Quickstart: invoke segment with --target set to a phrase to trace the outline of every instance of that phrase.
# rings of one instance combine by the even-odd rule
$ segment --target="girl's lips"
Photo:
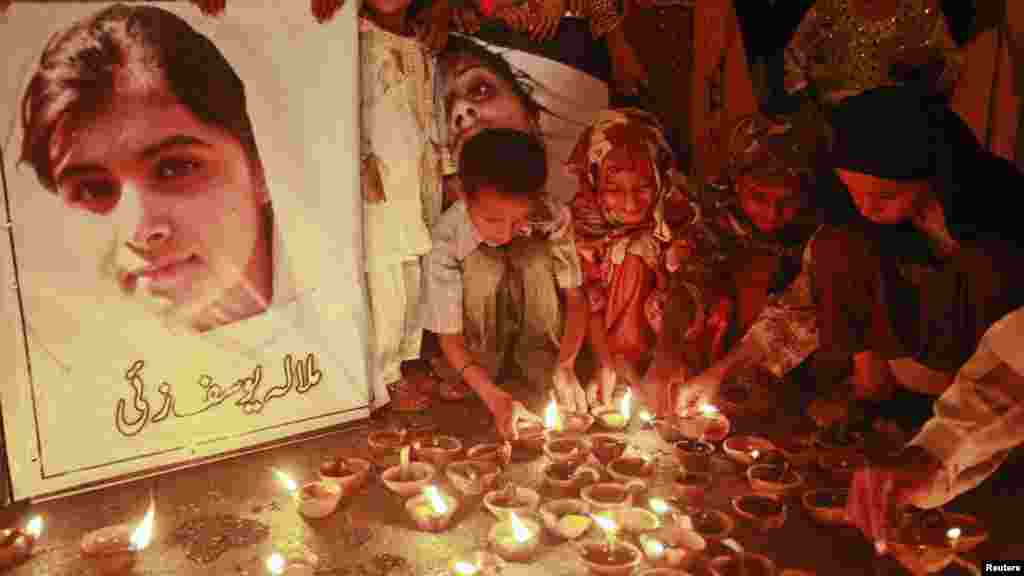
[[[138,271],[128,274],[132,286],[137,285],[139,280],[144,280],[148,289],[153,292],[170,292],[182,289],[188,285],[192,276],[201,265],[200,259],[195,255],[191,255],[185,258],[173,260],[165,263],[150,266]]]

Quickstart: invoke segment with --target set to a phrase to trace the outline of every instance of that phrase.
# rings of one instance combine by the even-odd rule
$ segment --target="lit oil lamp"
[[[711,404],[702,404],[699,409],[701,417],[705,420],[702,430],[701,439],[711,442],[720,442],[729,434],[731,426],[727,417],[715,406]]]
[[[444,576],[497,576],[504,567],[504,561],[498,556],[485,550],[479,550],[473,554],[471,558],[453,558],[448,565],[448,571]]]
[[[337,507],[341,497],[342,489],[337,483],[326,481],[316,481],[307,483],[299,488],[296,482],[283,472],[275,470],[274,473],[286,488],[296,503],[299,513],[308,518],[323,518],[334,512]]]
[[[35,543],[43,531],[43,522],[40,516],[36,516],[30,520],[24,529],[17,528],[0,531],[0,570],[22,563],[30,556]]]
[[[618,409],[604,409],[595,415],[605,428],[616,431],[625,429],[629,423],[632,407],[632,390],[627,388],[626,392],[620,400]]]
[[[436,486],[432,485],[424,488],[422,494],[412,498],[405,503],[406,509],[416,524],[419,530],[430,532],[441,532],[448,528],[454,515],[458,509],[458,499],[441,492]]]
[[[561,432],[563,429],[563,422],[555,399],[553,395],[545,410],[544,419],[545,428],[547,432]]]
[[[105,527],[87,534],[81,542],[80,549],[83,557],[88,558],[92,563],[96,572],[102,576],[112,576],[131,573],[140,552],[148,546],[152,539],[155,519],[155,503],[151,502],[150,506],[141,523],[135,528],[127,524]]]
[[[587,567],[592,574],[615,576],[626,576],[632,573],[642,560],[643,552],[634,545],[628,542],[620,542],[617,537],[618,527],[614,521],[603,515],[596,514],[591,517],[604,530],[607,539],[605,543],[586,543],[580,546],[581,560]]]
[[[452,572],[454,576],[474,576],[480,573],[480,568],[475,564],[464,561],[456,561],[452,566]]]
[[[535,554],[539,544],[540,525],[531,519],[522,520],[515,512],[511,512],[505,520],[496,523],[489,533],[489,540],[496,553],[505,560],[511,562],[528,562]]]
[[[298,549],[290,553],[287,557],[275,552],[267,559],[267,568],[269,573],[274,576],[313,576],[316,572],[319,562],[318,556],[310,551],[303,549]]]
[[[661,519],[662,523],[675,524],[679,519],[680,515],[678,511],[665,500],[661,498],[651,498],[648,502],[650,509]]]

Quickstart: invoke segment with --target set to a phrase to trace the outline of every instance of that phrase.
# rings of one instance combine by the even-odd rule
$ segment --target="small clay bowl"
[[[547,440],[543,446],[543,452],[552,462],[572,464],[579,464],[586,460],[590,453],[590,447],[586,439],[581,436],[556,436]]]
[[[801,500],[804,507],[815,520],[823,525],[837,526],[847,524],[846,505],[849,492],[845,490],[816,489],[807,491],[802,495]]]
[[[629,425],[631,418],[624,417],[618,408],[613,406],[599,406],[592,410],[592,414],[595,418],[596,423],[605,430],[613,432],[620,432],[626,429]]]
[[[307,518],[319,519],[330,515],[336,510],[342,495],[342,488],[336,483],[324,481],[308,482],[293,494],[300,514]]]
[[[398,462],[401,448],[406,445],[411,441],[408,434],[403,434],[399,431],[387,430],[380,430],[370,432],[367,438],[367,442],[373,462],[383,468],[388,467]]]
[[[840,484],[848,485],[852,478],[854,472],[868,464],[866,457],[858,453],[852,452],[830,452],[819,455],[818,462],[820,468],[829,474],[833,481]]]
[[[544,444],[546,440],[544,427],[539,424],[531,424],[520,427],[518,431],[518,439],[508,440],[512,447],[511,456],[511,460],[515,462],[524,462],[538,457],[542,452]]]
[[[759,455],[769,451],[775,450],[775,446],[767,439],[755,436],[735,436],[725,440],[722,446],[724,453],[732,460],[742,465],[749,466],[755,462],[755,458],[752,452],[757,451]]]
[[[515,500],[509,501],[507,489],[501,489],[488,492],[484,497],[483,504],[499,522],[507,520],[513,511],[521,518],[531,515],[537,510],[540,500],[540,495],[535,491],[525,487],[515,486],[513,495]]]
[[[568,540],[574,540],[584,535],[590,528],[593,522],[589,515],[591,509],[589,505],[581,499],[567,498],[548,501],[540,506],[538,511],[544,526],[550,533],[561,539]],[[587,521],[582,531],[574,530],[574,526],[567,525],[562,519],[568,516],[576,516]]]
[[[466,455],[467,460],[492,462],[502,468],[508,465],[511,459],[512,448],[510,443],[483,443],[472,447],[467,450]]]
[[[495,552],[507,562],[527,563],[533,558],[540,543],[541,525],[533,519],[528,517],[523,517],[519,520],[532,536],[525,542],[519,542],[514,537],[514,529],[509,520],[502,520],[494,524],[491,528],[488,535],[488,543]]]
[[[705,473],[710,470],[711,458],[714,453],[715,449],[714,445],[700,440],[687,439],[678,442],[674,445],[676,453],[682,468],[688,472],[698,472]]]
[[[611,479],[624,485],[635,494],[641,494],[647,490],[655,475],[657,465],[655,461],[638,456],[629,455],[618,458],[609,463],[606,469]]]
[[[390,491],[403,498],[410,498],[421,493],[424,488],[435,481],[437,474],[436,468],[431,464],[424,462],[409,462],[408,478],[401,478],[401,465],[392,466],[381,473],[381,480]]]
[[[464,445],[457,437],[442,435],[432,435],[432,436],[414,441],[412,445],[412,452],[415,459],[431,463],[438,469],[442,469],[449,463],[457,458],[462,451]]]
[[[788,469],[783,466],[772,464],[756,464],[747,469],[747,477],[752,489],[756,492],[774,493],[779,494],[789,492],[803,485],[804,481],[802,476],[792,468]]]
[[[592,576],[630,576],[642,561],[643,555],[639,548],[628,542],[618,540],[610,553],[608,545],[603,542],[592,542],[582,543],[578,548],[581,561]]]
[[[709,473],[680,471],[677,475],[673,484],[673,489],[677,498],[682,501],[697,506],[703,506],[706,500],[707,493],[710,489],[712,482],[712,477]]]
[[[619,508],[623,508],[632,506],[633,500],[633,493],[623,484],[611,482],[593,484],[585,487],[581,491],[581,499],[588,503],[595,512],[605,511]]]
[[[910,544],[894,541],[887,541],[888,552],[910,573],[916,575],[934,574],[944,570],[951,564],[956,557],[956,551],[950,546],[935,546],[915,544]]]
[[[691,524],[694,531],[706,540],[710,540],[719,541],[726,538],[731,534],[735,527],[735,521],[726,513],[710,509],[704,509],[696,513],[690,515]]]
[[[720,412],[709,414],[698,412],[693,412],[680,416],[676,421],[676,426],[684,438],[713,442],[720,442],[728,436],[731,429],[731,423],[728,417]]]
[[[654,566],[664,568],[688,570],[692,568],[705,553],[707,549],[707,541],[695,531],[677,525],[663,527],[649,535],[652,539],[662,544],[664,551],[661,555],[654,557],[648,554],[648,561]]]
[[[622,456],[628,446],[628,442],[624,436],[612,434],[594,434],[590,437],[591,443],[591,452],[601,464],[602,466],[606,466],[612,461]]]
[[[320,467],[320,477],[322,481],[334,483],[340,487],[343,495],[348,496],[354,495],[366,485],[372,465],[369,461],[361,458],[331,458],[324,461]]]
[[[780,496],[772,494],[749,494],[733,498],[732,505],[736,514],[748,520],[756,529],[764,531],[781,528],[784,524],[787,516],[787,506]]]
[[[572,462],[552,462],[542,467],[542,474],[545,484],[554,492],[563,497],[575,496],[582,487],[599,482],[601,478],[601,472],[594,467],[586,465],[580,466]]]
[[[764,555],[752,553],[743,553],[742,566],[740,560],[734,555],[716,557],[709,562],[708,569],[713,576],[774,576],[778,573],[775,563]]]
[[[963,554],[971,551],[989,538],[989,531],[979,519],[972,515],[949,512],[944,514],[946,521],[951,528],[958,528],[960,531],[960,536],[955,540],[954,547],[958,554]]]
[[[613,521],[622,533],[634,536],[651,533],[657,530],[661,527],[661,522],[658,516],[652,512],[646,509],[637,507],[625,507],[598,512],[597,515],[603,516]]]
[[[130,574],[139,554],[131,548],[130,538],[135,528],[126,524],[102,528],[88,534],[81,540],[80,547],[82,557],[88,559],[97,573],[102,576],[115,576],[119,574]]]
[[[445,470],[449,483],[465,496],[478,496],[493,489],[502,470],[496,463],[484,460],[477,461],[469,460],[461,460],[449,463]]]
[[[446,505],[446,511],[440,515],[433,513],[433,508],[426,494],[415,496],[406,501],[405,508],[419,530],[427,532],[441,532],[448,528],[454,515],[458,511],[459,503],[457,499],[450,495],[442,492],[440,496]]]
[[[563,430],[568,433],[573,434],[583,434],[589,431],[595,422],[595,418],[592,414],[584,413],[580,414],[574,413],[563,414]]]

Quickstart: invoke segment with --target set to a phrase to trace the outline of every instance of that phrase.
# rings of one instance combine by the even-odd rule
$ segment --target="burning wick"
[[[751,455],[752,460],[757,461],[760,455],[759,451],[755,449],[750,452],[750,457]]]
[[[646,410],[642,410],[638,415],[641,420],[646,427],[654,423],[655,418]]]
[[[477,574],[479,572],[479,568],[475,565],[464,561],[460,561],[454,564],[454,570],[457,576],[469,576]]]
[[[630,417],[631,413],[631,409],[632,395],[631,388],[627,388],[626,392],[620,401],[620,413],[625,420],[628,421]]]
[[[671,511],[671,508],[665,500],[658,498],[652,498],[649,502],[652,511],[659,515],[665,514]]]
[[[646,555],[651,559],[660,559],[665,553],[666,549],[663,543],[653,538],[645,539],[643,544]]]
[[[80,548],[83,556],[92,560],[96,573],[106,576],[130,573],[139,553],[151,543],[154,531],[155,517],[155,502],[151,501],[150,505],[141,523],[133,529],[130,525],[124,524],[102,528],[86,535],[81,542]]]
[[[718,415],[719,411],[717,407],[711,404],[702,404],[699,408],[700,413],[704,416],[709,418],[714,417]]]
[[[279,553],[275,552],[268,557],[266,564],[269,573],[274,576],[314,576],[316,567],[319,563],[319,558],[314,554],[305,549],[301,549],[290,554],[288,559]]]
[[[294,496],[298,489],[297,483],[286,474],[278,470],[274,470],[274,473],[278,478],[284,485],[289,493]]]
[[[513,532],[513,536],[516,541],[521,543],[526,542],[532,537],[532,533],[522,522],[514,511],[510,513],[509,519]]]
[[[339,485],[329,482],[309,482],[300,488],[294,480],[286,474],[278,470],[274,470],[274,474],[280,480],[296,503],[299,513],[309,518],[322,518],[332,513],[340,501],[341,489]]]
[[[152,538],[155,520],[155,502],[151,502],[150,506],[143,520],[138,527],[132,534],[130,540],[130,549],[134,551],[140,551],[146,548],[150,543]]]
[[[444,516],[448,511],[448,506],[441,496],[437,487],[432,485],[424,488],[423,492],[430,504],[430,506],[434,514],[438,516]]]
[[[946,534],[952,545],[955,546],[962,535],[961,529],[957,527],[953,527],[948,530]]]
[[[563,426],[562,420],[553,394],[552,397],[545,411],[544,421],[545,427],[548,431],[561,431]]]
[[[616,535],[618,527],[614,521],[604,516],[598,515],[593,515],[591,516],[597,525],[605,532],[607,539],[607,545],[609,552],[615,547],[616,541]]]
[[[285,566],[285,558],[275,551],[267,560],[267,568],[272,575],[278,576],[283,574]]]

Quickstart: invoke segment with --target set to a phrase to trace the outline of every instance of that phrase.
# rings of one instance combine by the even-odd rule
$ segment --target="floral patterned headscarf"
[[[675,165],[673,153],[665,137],[662,126],[652,114],[634,107],[603,110],[593,124],[581,136],[567,164],[568,168],[580,178],[580,188],[573,202],[573,213],[576,231],[582,236],[593,238],[632,232],[646,228],[651,228],[654,238],[661,242],[671,241],[671,231],[665,221],[665,201],[672,193],[675,187],[673,176]],[[619,147],[637,144],[646,148],[653,165],[657,191],[651,218],[643,224],[627,226],[605,210],[598,191],[603,161],[611,151]]]

